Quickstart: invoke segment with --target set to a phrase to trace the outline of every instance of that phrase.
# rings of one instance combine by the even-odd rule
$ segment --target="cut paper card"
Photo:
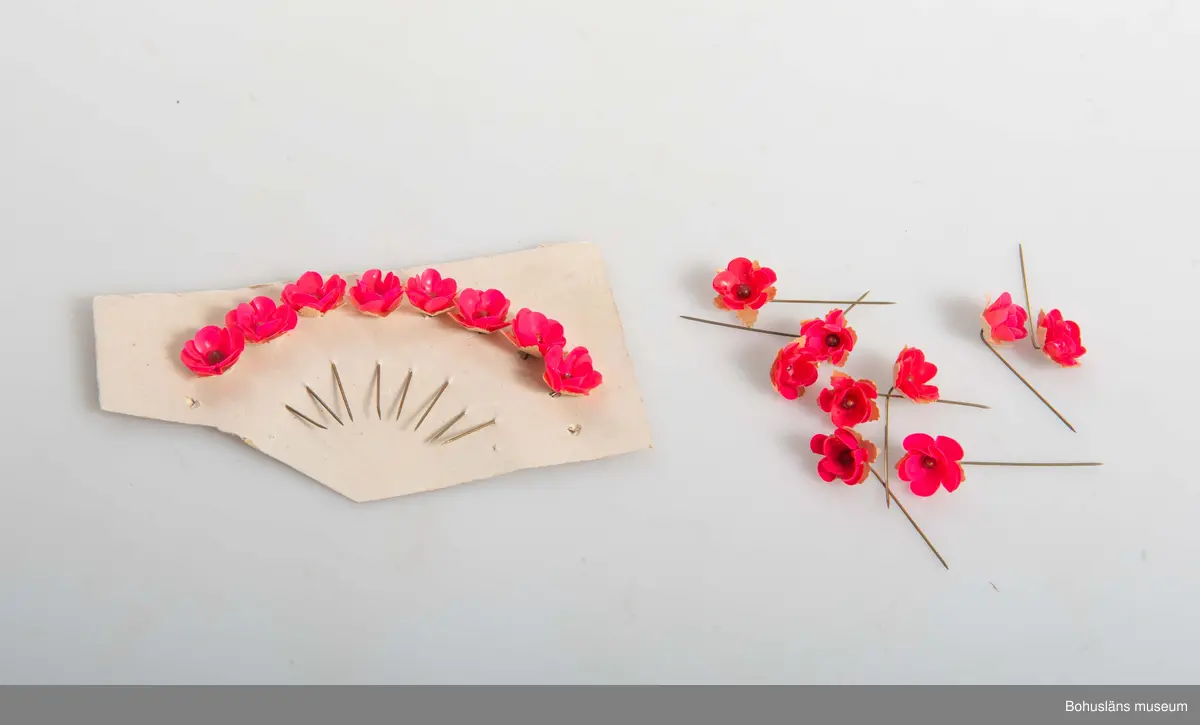
[[[200,378],[180,362],[180,349],[202,327],[221,324],[230,310],[261,295],[279,300],[284,282],[239,289],[188,293],[100,296],[93,301],[100,404],[105,411],[214,428],[230,434],[355,501],[365,502],[443,488],[523,469],[603,458],[652,447],[649,426],[599,249],[591,243],[573,243],[437,265],[438,271],[464,288],[501,289],[512,299],[512,308],[537,309],[563,324],[569,345],[586,346],[604,382],[587,396],[553,395],[543,379],[545,360],[521,354],[502,332],[484,334],[468,331],[445,315],[425,316],[407,303],[387,317],[367,316],[347,303],[319,317],[302,317],[295,328],[266,344],[246,346],[236,365],[219,375]],[[402,280],[423,273],[420,267],[395,271]],[[358,274],[340,275],[352,284]]]

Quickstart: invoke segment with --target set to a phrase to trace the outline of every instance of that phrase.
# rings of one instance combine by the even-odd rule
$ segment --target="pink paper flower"
[[[786,345],[779,350],[770,371],[772,385],[780,395],[789,400],[795,400],[802,396],[807,388],[816,382],[818,375],[818,363],[816,357],[804,348],[799,340]]]
[[[926,362],[924,353],[919,349],[906,346],[899,355],[894,366],[894,385],[904,396],[917,403],[931,403],[937,401],[940,396],[939,390],[936,386],[927,384],[937,373],[937,368],[934,364]]]
[[[434,269],[426,269],[420,275],[411,277],[407,280],[407,292],[410,303],[416,308],[427,315],[436,315],[450,310],[454,305],[457,293],[457,284],[453,278],[442,278],[439,272]]]
[[[1004,292],[996,301],[986,306],[982,314],[983,330],[986,338],[993,343],[1007,343],[1023,339],[1029,334],[1026,325],[1028,317],[1026,310],[1022,307],[1013,303],[1011,296],[1008,292]]]
[[[1044,354],[1054,362],[1063,367],[1072,367],[1080,365],[1078,358],[1086,353],[1086,348],[1082,346],[1080,328],[1076,322],[1064,319],[1062,313],[1056,308],[1047,313],[1043,310],[1039,311],[1037,330],[1037,340]]]
[[[287,305],[277,305],[273,299],[264,296],[254,297],[250,303],[243,303],[227,313],[225,320],[226,327],[239,332],[248,343],[264,343],[283,335],[296,327],[298,319],[296,311]]]
[[[831,377],[830,387],[821,391],[818,398],[818,404],[822,411],[829,413],[834,426],[850,428],[862,423],[879,420],[879,410],[875,400],[878,396],[876,385],[870,380],[858,380],[839,372],[834,372]]]
[[[713,281],[713,288],[719,295],[713,300],[716,308],[734,311],[745,326],[752,326],[757,318],[759,309],[776,296],[776,290],[774,286],[776,275],[770,268],[761,267],[758,262],[739,257],[729,262],[726,269],[718,271]]]
[[[207,326],[200,329],[191,340],[186,342],[180,353],[181,362],[199,377],[222,375],[236,363],[244,349],[245,341],[239,330],[214,326]]]
[[[811,319],[801,323],[801,334],[804,338],[806,348],[816,356],[817,360],[823,362],[827,361],[839,367],[845,363],[857,340],[857,334],[847,325],[844,312],[840,309],[834,309],[823,319]]]
[[[332,275],[325,281],[318,272],[310,271],[304,274],[294,283],[285,285],[282,294],[282,301],[300,314],[308,316],[322,315],[340,306],[344,301],[346,282],[338,275]]]
[[[809,441],[812,452],[822,456],[817,465],[818,474],[827,483],[839,478],[848,485],[856,485],[862,483],[869,474],[871,465],[877,457],[877,449],[873,444],[865,440],[851,429],[839,427],[830,435],[817,434]]]
[[[511,301],[501,292],[494,289],[483,291],[467,287],[460,293],[456,302],[456,310],[450,313],[451,317],[466,328],[480,333],[490,333],[508,326],[507,316]]]
[[[556,345],[565,346],[564,328],[561,324],[541,313],[522,308],[517,313],[513,320],[511,328],[505,330],[503,334],[517,347],[527,354],[543,356],[549,348]]]
[[[902,444],[907,453],[897,462],[896,469],[901,480],[910,483],[911,491],[916,495],[925,497],[933,495],[940,486],[951,492],[955,491],[965,478],[965,472],[960,462],[965,455],[959,443],[952,438],[940,436],[935,439],[927,434],[917,433],[906,437]]]
[[[554,393],[585,396],[602,383],[602,374],[593,369],[592,360],[587,348],[580,346],[572,349],[564,355],[564,348],[560,345],[553,345],[546,350],[544,380]]]
[[[385,317],[398,308],[402,301],[405,290],[399,278],[394,273],[388,272],[385,277],[379,269],[372,269],[365,272],[358,280],[355,286],[350,289],[350,298],[355,308],[362,313],[379,317]]]

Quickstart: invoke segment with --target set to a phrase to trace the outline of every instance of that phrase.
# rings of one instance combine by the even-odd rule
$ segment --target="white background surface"
[[[1194,472],[1197,334],[1200,6],[1173,2],[820,3],[816,2],[157,2],[11,2],[0,15],[0,235],[6,270],[0,504],[0,681],[27,683],[622,683],[626,682],[1181,683],[1200,679],[1197,617],[1200,485]],[[359,506],[215,432],[104,414],[97,409],[89,304],[94,294],[224,288],[297,276],[302,270],[406,266],[580,238],[602,244],[655,434],[655,450],[592,464],[531,471],[428,495]],[[775,396],[765,376],[780,339],[691,324],[677,314],[723,317],[709,306],[712,270],[743,253],[777,269],[781,296],[854,295],[866,288],[901,305],[854,312],[860,342],[848,372],[884,380],[902,344],[925,348],[946,396],[995,404],[994,411],[894,405],[894,441],[915,430],[954,435],[974,459],[1103,459],[1102,470],[973,470],[957,494],[906,501],[953,567],[945,572],[876,487],[822,484],[805,442],[824,426],[814,395],[795,405]],[[1081,323],[1089,352],[1081,369],[1059,371],[1026,348],[1011,358],[1079,428],[1072,435],[978,342],[976,320],[985,295],[1019,290],[1016,241],[1026,242],[1035,305],[1057,306]],[[759,325],[780,328],[824,310],[774,305]]]

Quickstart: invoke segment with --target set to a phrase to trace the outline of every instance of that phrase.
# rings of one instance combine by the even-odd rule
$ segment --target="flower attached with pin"
[[[494,289],[483,291],[466,287],[458,296],[455,310],[450,312],[450,316],[463,327],[476,332],[489,333],[499,330],[510,324],[507,319],[508,312],[511,302],[502,292]]]
[[[862,423],[879,420],[879,410],[876,401],[878,394],[876,385],[870,380],[857,380],[840,372],[833,372],[830,381],[830,387],[822,390],[818,397],[818,404],[822,411],[830,414],[831,419],[835,426],[850,428]]]
[[[358,279],[357,283],[349,292],[352,303],[357,310],[365,314],[381,317],[386,317],[399,307],[403,298],[405,289],[399,278],[392,272],[388,272],[385,277],[379,269],[372,269],[367,271]]]
[[[897,463],[896,470],[901,480],[910,483],[911,490],[915,495],[927,497],[932,495],[942,486],[949,492],[955,491],[965,479],[965,472],[961,463],[965,453],[960,444],[952,438],[944,436],[933,437],[923,433],[915,433],[906,437],[902,443],[906,453]]]
[[[778,352],[770,372],[772,385],[780,395],[789,400],[795,400],[803,396],[807,387],[813,385],[818,377],[818,362],[816,357],[804,348],[801,341],[794,341],[782,347]]]
[[[431,268],[425,270],[420,274],[409,278],[406,286],[409,302],[417,309],[427,315],[438,315],[451,309],[454,305],[457,293],[457,282],[452,278],[443,278],[437,270]]]
[[[846,485],[856,485],[862,483],[869,474],[871,465],[877,457],[877,450],[874,445],[849,428],[839,427],[830,435],[817,434],[810,440],[810,448],[813,453],[822,456],[817,465],[818,475],[828,483],[840,478]]]
[[[1022,306],[1013,303],[1010,293],[1004,291],[995,302],[989,302],[981,315],[983,332],[988,341],[999,344],[1012,342],[1023,339],[1029,334],[1026,325],[1028,314]]]
[[[937,366],[926,361],[924,353],[919,349],[905,346],[895,362],[893,384],[903,395],[914,402],[922,404],[936,402],[940,396],[939,390],[936,386],[927,384],[937,373]]]
[[[282,300],[301,315],[312,316],[320,316],[340,306],[344,301],[346,282],[338,275],[331,275],[326,281],[318,272],[310,271],[304,274],[294,283],[286,285],[282,292]]]
[[[277,305],[272,298],[260,296],[247,303],[243,303],[227,313],[225,320],[226,327],[239,332],[248,343],[266,343],[296,328],[298,317],[296,311],[287,305]]]
[[[1075,321],[1065,320],[1059,309],[1054,309],[1047,313],[1043,310],[1039,311],[1037,330],[1037,340],[1044,354],[1055,363],[1063,367],[1074,367],[1079,365],[1079,358],[1087,352],[1081,341],[1081,333],[1079,325]]]
[[[602,374],[593,369],[592,359],[586,347],[578,346],[565,353],[563,345],[555,345],[548,348],[545,353],[545,370],[543,379],[555,395],[563,394],[585,396],[602,383]]]
[[[805,343],[805,347],[816,356],[817,360],[823,362],[827,361],[836,366],[842,366],[847,360],[857,340],[857,335],[847,324],[845,313],[840,309],[834,309],[829,312],[824,319],[816,318],[802,322],[800,331]]]
[[[214,326],[207,326],[200,329],[191,340],[187,341],[181,351],[180,356],[182,363],[198,376],[203,377],[221,375],[236,363],[244,349],[245,341],[241,332],[236,328],[229,328]]]
[[[776,281],[776,274],[770,268],[762,267],[758,262],[739,257],[731,260],[724,270],[719,270],[713,280],[713,289],[718,293],[713,302],[716,308],[733,311],[741,322],[748,327],[753,325],[757,318],[759,309],[776,296],[776,289],[773,285]]]
[[[547,317],[542,313],[523,308],[516,313],[510,328],[505,330],[503,334],[520,350],[529,355],[544,356],[549,348],[556,345],[565,346],[564,328],[560,323]]]

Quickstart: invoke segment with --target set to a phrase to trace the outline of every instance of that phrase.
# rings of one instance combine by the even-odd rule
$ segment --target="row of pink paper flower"
[[[311,270],[283,288],[280,304],[262,295],[227,312],[224,327],[206,326],[185,344],[180,354],[182,363],[199,377],[221,375],[237,363],[246,343],[265,344],[296,328],[299,316],[320,316],[341,306],[347,297],[360,313],[384,318],[399,309],[406,295],[412,308],[430,317],[446,313],[465,329],[485,334],[501,331],[521,352],[545,358],[543,379],[555,394],[586,395],[602,383],[602,374],[593,369],[589,351],[581,345],[567,350],[563,325],[541,313],[523,308],[509,320],[510,301],[501,291],[466,288],[460,291],[454,278],[443,278],[436,269],[427,269],[403,283],[395,274],[374,269],[366,271],[347,292],[347,282],[336,274],[326,279]]]

